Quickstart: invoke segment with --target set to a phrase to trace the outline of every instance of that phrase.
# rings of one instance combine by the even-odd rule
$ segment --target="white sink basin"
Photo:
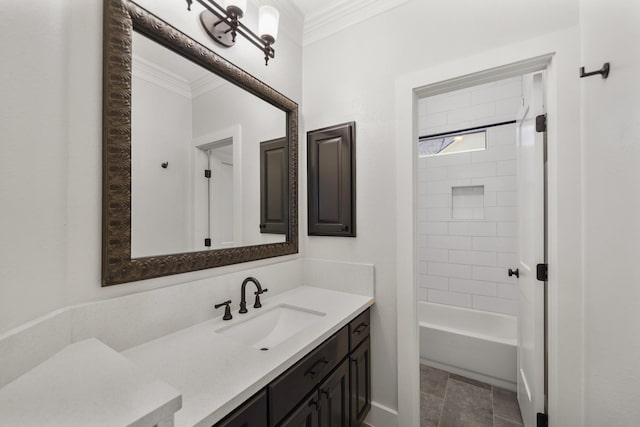
[[[301,331],[325,315],[326,313],[310,310],[304,308],[283,304],[263,311],[253,317],[243,321],[219,328],[214,332],[222,334],[239,341],[246,345],[257,349],[266,350],[270,349],[283,342],[295,334]]]

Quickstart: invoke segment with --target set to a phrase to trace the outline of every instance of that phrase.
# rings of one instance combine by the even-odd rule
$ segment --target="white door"
[[[536,131],[536,116],[544,114],[543,95],[543,74],[540,72],[523,76],[523,90],[524,104],[517,121],[518,196],[518,233],[519,281],[518,352],[518,399],[525,427],[536,426],[536,413],[544,413],[544,284],[536,278],[536,266],[545,262],[544,257],[544,217],[544,134]]]
[[[209,169],[213,172],[209,181],[209,236],[212,240],[212,249],[229,248],[234,246],[234,231],[233,192],[234,188],[233,181],[233,165],[230,161],[229,156],[221,156],[217,149],[209,150]],[[232,149],[232,147],[223,147],[225,149]]]

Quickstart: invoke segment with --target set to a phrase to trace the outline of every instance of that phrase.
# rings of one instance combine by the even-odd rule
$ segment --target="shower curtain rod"
[[[493,127],[516,123],[516,119],[511,121],[508,121],[492,124],[470,128],[452,131],[423,136],[419,136],[419,140],[420,142],[425,139],[430,139],[438,137],[448,136],[457,134],[466,133],[477,130],[486,129]]]

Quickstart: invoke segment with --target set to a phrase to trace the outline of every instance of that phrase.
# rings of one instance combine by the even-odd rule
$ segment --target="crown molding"
[[[190,85],[188,81],[153,63],[139,56],[134,54],[132,64],[132,76],[140,78],[148,82],[164,88],[177,94],[188,98],[192,98],[192,93]]]
[[[191,91],[192,98],[196,98],[208,92],[216,89],[226,84],[226,81],[220,77],[212,74],[206,74],[192,82],[190,87]]]
[[[408,2],[408,0],[341,0],[330,5],[306,17],[304,21],[303,46],[305,46],[320,40],[351,26],[369,19],[375,16]]]
[[[192,99],[202,95],[227,83],[221,78],[212,74],[206,74],[199,78],[191,82],[135,54],[132,71],[134,77],[140,78],[148,82],[187,98]]]

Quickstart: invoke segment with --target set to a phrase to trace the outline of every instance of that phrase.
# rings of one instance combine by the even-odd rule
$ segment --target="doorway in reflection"
[[[206,190],[197,196],[203,198],[206,205],[204,223],[206,230],[203,240],[204,249],[216,249],[234,247],[234,222],[238,217],[234,215],[234,191],[233,139],[229,138],[204,146],[197,147],[203,152],[206,159],[206,167],[200,177],[206,181]]]

